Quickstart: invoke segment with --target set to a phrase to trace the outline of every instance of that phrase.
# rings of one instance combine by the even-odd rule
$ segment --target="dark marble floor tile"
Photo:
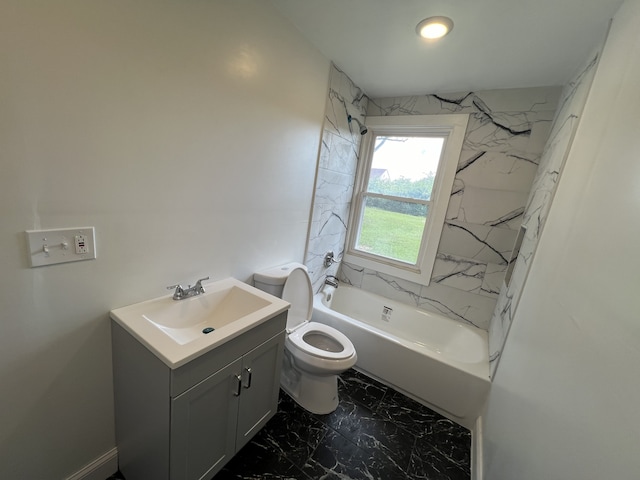
[[[407,472],[409,465],[402,467],[375,448],[361,448],[357,446],[338,432],[330,431],[304,466],[303,471],[310,477],[314,479],[323,479],[331,480],[336,479],[345,480],[349,479],[358,480],[363,479],[370,480],[374,479],[387,480],[403,480],[409,478]]]
[[[471,434],[468,430],[447,419],[443,418],[434,423],[431,430],[433,434],[422,438],[431,444],[436,449],[454,462],[470,471]]]
[[[306,412],[295,409],[289,410],[285,408],[281,410],[268,422],[263,431],[272,446],[273,450],[284,456],[296,466],[301,467],[311,455],[327,432],[329,427]]]
[[[311,478],[316,479],[331,480],[338,479],[342,480],[347,479],[369,479],[372,477],[367,472],[366,453],[345,437],[336,431],[331,430],[326,435],[316,450],[303,467],[303,471]]]
[[[374,380],[355,370],[351,369],[340,376],[338,380],[339,393],[346,393],[352,398],[361,404],[374,411],[380,403],[387,392],[388,387]]]
[[[411,465],[410,463],[405,466],[397,463],[387,456],[383,455],[378,451],[365,450],[365,456],[364,460],[366,467],[367,479],[386,480],[404,480],[412,478],[409,472]]]
[[[408,431],[425,440],[452,461],[469,469],[470,465],[470,458],[471,436],[470,431],[423,405],[395,391],[390,391],[375,412],[392,421]]]
[[[376,412],[383,417],[392,421],[417,436],[426,436],[431,434],[433,426],[437,421],[446,418],[441,415],[428,408],[416,401],[407,397],[396,391],[390,390],[377,407]]]
[[[377,418],[372,419],[363,419],[356,443],[359,447],[375,454],[376,458],[398,466],[401,470],[406,471],[409,465],[411,454],[415,444],[416,437],[392,422]]]
[[[403,471],[407,470],[415,441],[415,435],[401,428],[394,422],[384,418],[356,400],[357,396],[352,396],[352,388],[347,388],[342,394],[338,408],[333,413],[318,417],[324,423],[360,448],[375,454],[375,458],[379,461],[384,461],[397,466]],[[356,390],[360,391],[359,382],[352,383],[352,378],[345,382],[351,386],[356,385]],[[379,388],[373,383],[368,384],[375,388]]]
[[[424,439],[418,439],[416,443],[416,447],[412,455],[409,470],[409,478],[417,480],[470,480],[470,472],[469,468],[452,461],[440,452]]]
[[[329,427],[343,435],[356,443],[356,439],[360,432],[362,422],[368,419],[373,420],[374,416],[373,412],[368,408],[353,400],[350,395],[343,392],[340,398],[340,403],[334,412],[326,415],[316,415],[317,419]]]
[[[403,469],[407,468],[416,437],[393,422],[382,417],[355,402],[345,395],[342,400],[340,409],[335,412],[335,417],[327,424],[360,448],[377,452],[378,457],[384,457],[397,464]]]
[[[247,480],[270,479],[283,479],[310,480],[307,476],[287,458],[283,452],[274,450],[274,443],[263,429],[255,436],[253,440],[243,447],[225,467],[215,476],[215,480]]]

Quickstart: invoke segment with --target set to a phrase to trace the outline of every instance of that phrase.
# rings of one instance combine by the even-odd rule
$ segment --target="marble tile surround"
[[[326,275],[336,275],[340,264],[335,264],[327,269],[323,265],[324,255],[329,251],[333,251],[336,258],[340,258],[344,250],[351,201],[361,139],[357,127],[351,127],[347,121],[349,114],[364,123],[368,99],[360,89],[354,85],[347,75],[332,64],[330,75],[330,80],[316,182],[310,230],[305,263],[308,268],[315,291],[319,290]]]
[[[435,311],[462,322],[469,323],[486,330],[490,321],[529,194],[548,135],[561,88],[535,88],[377,99],[368,99],[367,116],[468,113],[470,118],[451,196],[431,283],[425,286],[357,266],[343,263],[338,274],[340,279],[353,285],[425,309]],[[320,278],[316,278],[316,288],[321,284],[324,273],[322,267]],[[342,219],[349,206],[344,204],[345,209],[336,214]],[[335,196],[324,191],[325,199]],[[329,218],[327,211],[323,211],[324,218]]]
[[[496,307],[489,324],[489,347],[491,376],[495,375],[499,360],[535,251],[546,220],[573,136],[583,110],[599,58],[599,52],[590,57],[587,63],[572,80],[564,87],[552,126],[548,142],[542,155],[522,219],[522,225],[527,228],[514,268],[509,286],[500,290]]]
[[[530,88],[377,99],[369,99],[340,69],[332,68],[308,251],[305,261],[311,272],[315,290],[320,288],[325,275],[337,274],[342,281],[402,302],[442,313],[451,318],[488,330],[492,371],[494,373],[536,245],[546,219],[567,152],[584,104],[599,56],[595,53],[570,83],[563,88]],[[348,125],[346,118],[349,113],[364,121],[366,115],[405,115],[469,113],[470,121],[452,191],[431,284],[423,286],[351,264],[335,264],[326,270],[322,264],[323,255],[331,249],[339,258],[343,252],[360,141],[358,133]],[[503,280],[520,224],[527,227],[508,290],[503,288]]]

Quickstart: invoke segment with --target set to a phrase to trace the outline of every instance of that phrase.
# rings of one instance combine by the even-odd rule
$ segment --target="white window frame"
[[[446,114],[442,115],[381,116],[366,116],[368,132],[363,138],[360,151],[360,161],[357,169],[348,228],[346,249],[343,257],[346,262],[424,285],[429,284],[446,216],[449,201],[461,153],[468,122],[468,114]],[[370,168],[373,154],[374,140],[377,135],[402,136],[420,135],[444,137],[445,139],[431,197],[431,202],[416,266],[355,249],[360,221],[363,211],[362,200],[368,184]]]

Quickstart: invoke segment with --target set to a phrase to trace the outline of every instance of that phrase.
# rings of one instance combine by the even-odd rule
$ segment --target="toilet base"
[[[311,413],[318,414],[327,414],[335,411],[338,405],[337,374],[321,375],[316,375],[301,371],[293,366],[291,356],[286,350],[281,376],[281,388],[300,406]]]
[[[336,410],[339,402],[337,388],[337,376],[333,375],[325,377],[308,376],[304,374],[301,376],[300,389],[291,390],[281,383],[281,388],[300,406],[311,413],[318,414],[329,414]]]

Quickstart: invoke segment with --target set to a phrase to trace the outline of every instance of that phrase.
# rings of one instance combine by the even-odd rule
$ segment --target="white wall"
[[[640,139],[638,135],[640,102],[638,87],[640,83],[640,0],[626,0],[615,18],[570,153],[515,316],[489,400],[483,435],[486,480],[595,479],[636,479],[640,470],[640,409],[640,385],[638,374],[640,359],[640,257],[637,252],[640,241]]]
[[[155,1],[7,0],[0,3],[0,303],[0,478],[25,479],[63,478],[115,446],[108,310],[163,294],[167,285],[209,275],[214,279],[231,276],[248,281],[253,270],[292,260],[303,260],[329,74],[329,62],[262,0],[164,2]],[[32,269],[28,267],[24,229],[95,225],[99,252],[97,260]]]
[[[492,378],[498,366],[503,345],[512,321],[512,316],[517,307],[522,288],[526,281],[528,272],[554,196],[557,184],[562,174],[564,163],[570,149],[594,76],[604,42],[604,38],[596,51],[586,59],[585,63],[564,87],[560,98],[548,141],[541,156],[522,219],[523,234],[522,241],[515,260],[511,265],[513,269],[508,285],[500,289],[495,308],[489,324],[489,344],[490,374]]]

